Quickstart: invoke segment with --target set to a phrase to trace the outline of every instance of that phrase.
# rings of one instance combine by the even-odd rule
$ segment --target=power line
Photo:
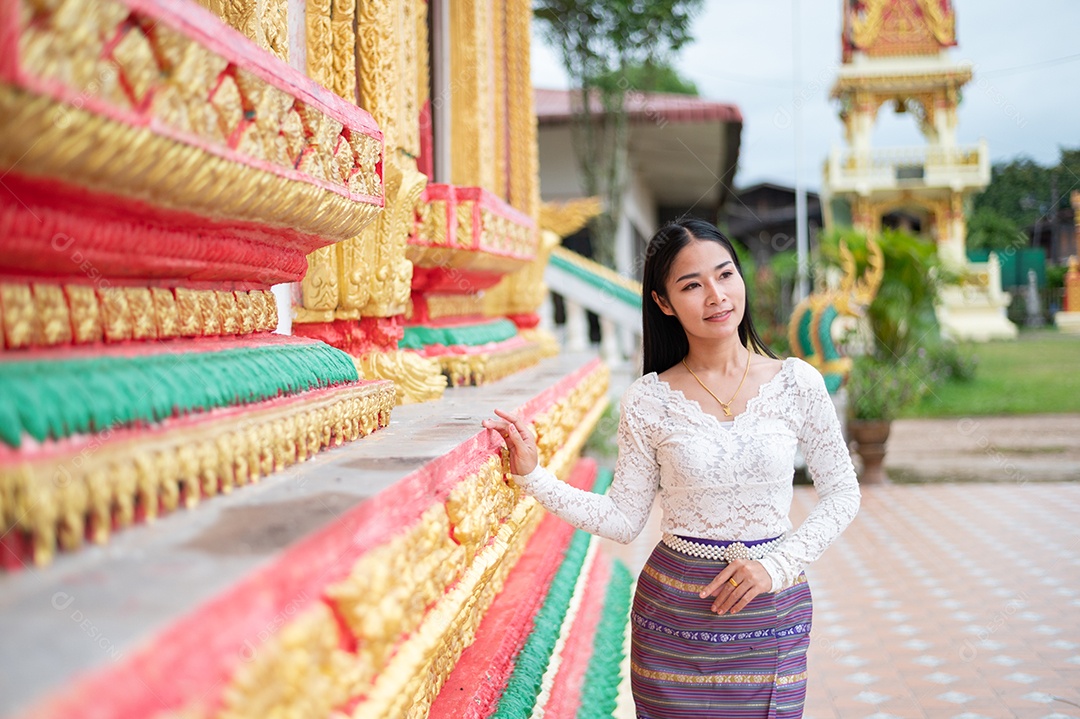
[[[1035,63],[983,72],[978,73],[981,77],[986,78],[998,77],[1039,68],[1068,63],[1080,59],[1080,53],[1059,58],[1042,61]]]

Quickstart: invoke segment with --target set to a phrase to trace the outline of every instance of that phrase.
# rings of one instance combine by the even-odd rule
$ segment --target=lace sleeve
[[[808,365],[800,368],[796,402],[804,408],[802,426],[798,436],[819,501],[801,525],[778,547],[761,561],[772,578],[774,592],[791,586],[805,566],[816,560],[853,520],[858,510],[861,496],[850,454],[842,435],[839,420],[820,373]]]
[[[582,530],[623,543],[631,542],[642,530],[648,518],[659,484],[659,467],[634,402],[628,398],[623,401],[617,435],[618,455],[612,484],[606,496],[573,487],[561,481],[545,468],[539,465],[528,474],[515,479],[524,490],[534,497],[550,512]]]

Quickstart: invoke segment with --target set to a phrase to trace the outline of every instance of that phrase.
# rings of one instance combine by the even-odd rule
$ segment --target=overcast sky
[[[795,97],[801,98],[804,145],[801,167],[808,189],[815,190],[820,186],[821,166],[831,146],[843,144],[842,124],[828,96],[840,59],[841,0],[800,0],[801,80],[795,92],[792,45],[794,0],[706,0],[694,28],[695,43],[683,50],[675,63],[681,74],[694,81],[704,98],[737,104],[744,118],[737,187],[765,181],[794,185],[795,165],[792,119]],[[958,143],[972,144],[985,137],[993,162],[1025,155],[1047,165],[1058,160],[1059,146],[1080,147],[1080,45],[1075,39],[1080,23],[1080,0],[956,0],[958,47],[951,49],[952,59],[975,64],[974,79],[965,87],[959,115]],[[913,118],[883,107],[879,113],[873,141],[876,146],[915,145],[924,142]],[[533,85],[546,88],[565,88],[569,84],[555,54],[534,34],[532,65]]]

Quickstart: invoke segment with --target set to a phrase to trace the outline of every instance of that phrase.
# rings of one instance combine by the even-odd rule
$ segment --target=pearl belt
[[[783,541],[784,535],[770,540],[760,540],[749,542],[734,541],[730,542],[717,542],[713,540],[695,540],[675,535],[664,533],[662,537],[662,542],[672,549],[681,553],[700,558],[728,562],[738,559],[758,560],[764,557]]]

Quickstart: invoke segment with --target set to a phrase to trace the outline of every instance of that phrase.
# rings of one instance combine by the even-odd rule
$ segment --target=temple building
[[[1017,328],[1005,316],[1010,297],[1001,291],[999,259],[992,253],[988,262],[974,263],[967,260],[965,212],[972,196],[990,183],[990,163],[986,144],[962,145],[957,138],[957,111],[962,89],[972,78],[971,65],[952,61],[947,51],[956,45],[956,16],[950,0],[843,0],[842,63],[831,95],[839,104],[847,147],[834,149],[825,164],[822,191],[825,226],[849,226],[873,236],[887,226],[909,230],[936,244],[940,259],[961,276],[960,284],[945,288],[937,311],[943,334],[956,339],[984,340],[1016,337]],[[872,135],[878,111],[885,107],[913,118],[926,141],[920,147],[873,147]]]
[[[0,558],[0,715],[15,717],[225,718],[308,717],[487,717],[503,711],[572,716],[588,690],[590,706],[625,704],[630,574],[590,537],[553,518],[513,483],[501,437],[480,426],[496,407],[518,412],[538,435],[541,461],[568,483],[602,492],[611,477],[580,452],[607,405],[609,369],[593,351],[563,352],[542,325],[547,259],[559,240],[540,210],[536,117],[530,83],[530,3],[514,0],[0,0]],[[588,262],[563,257],[576,282],[605,286]],[[618,285],[628,305],[634,289]]]

